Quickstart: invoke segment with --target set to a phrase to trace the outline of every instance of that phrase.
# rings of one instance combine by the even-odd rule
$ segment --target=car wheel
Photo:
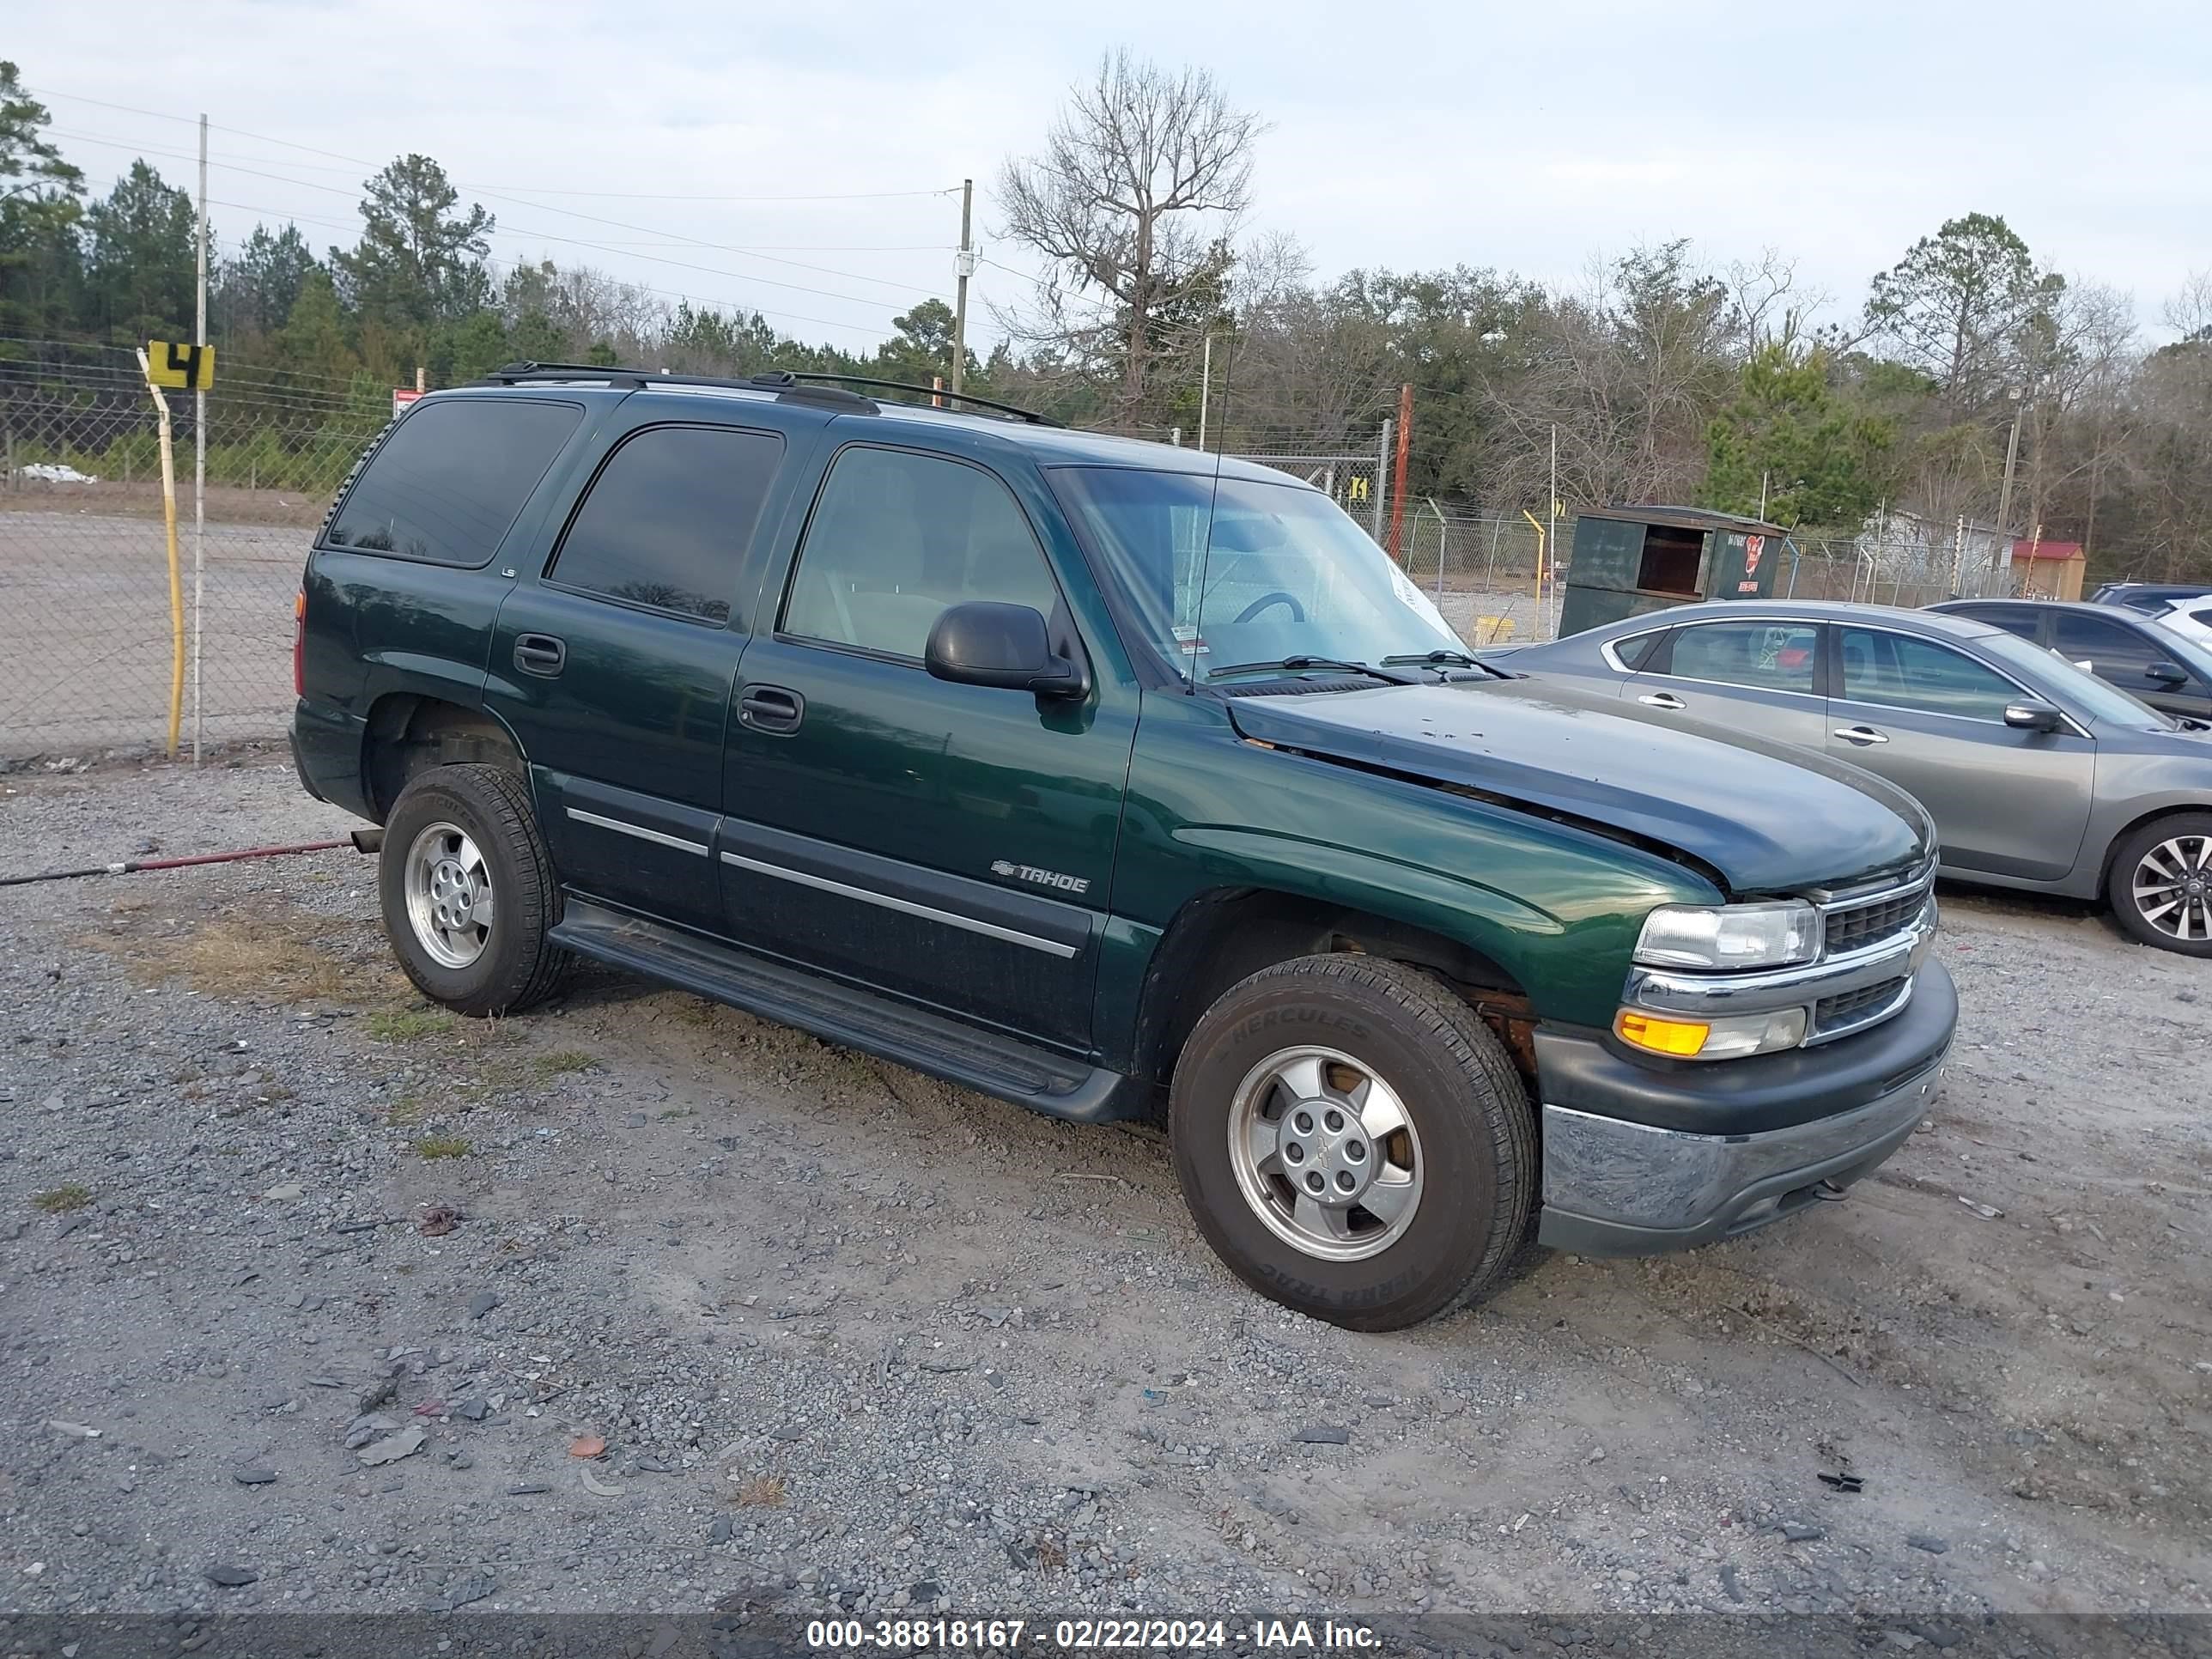
[[[524,783],[501,767],[475,763],[438,766],[421,773],[403,790],[387,820],[378,874],[384,926],[403,970],[426,997],[458,1012],[483,1017],[518,1011],[542,1000],[554,989],[568,957],[546,939],[560,915],[560,895]]]
[[[2195,957],[2212,957],[2212,812],[2179,813],[2150,822],[2123,840],[2113,853],[2107,878],[2107,896],[2122,928],[2144,944]]]
[[[1181,1053],[1171,1085],[1169,1127],[1176,1174],[1198,1228],[1226,1264],[1255,1290],[1301,1313],[1357,1330],[1398,1329],[1464,1304],[1499,1282],[1526,1236],[1539,1175],[1534,1119],[1527,1094],[1503,1047],[1478,1016],[1436,978],[1407,965],[1350,954],[1297,959],[1264,969],[1231,988],[1202,1017]]]

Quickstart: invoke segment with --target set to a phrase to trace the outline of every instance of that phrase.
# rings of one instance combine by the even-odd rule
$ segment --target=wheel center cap
[[[459,928],[470,923],[479,896],[475,878],[455,860],[443,860],[433,867],[428,887],[440,924],[449,928]]]
[[[1278,1128],[1278,1154],[1298,1194],[1334,1209],[1355,1204],[1371,1183],[1376,1160],[1376,1150],[1360,1121],[1338,1103],[1318,1100],[1299,1101],[1285,1112]]]
[[[2191,897],[2202,896],[2206,890],[2205,882],[2200,878],[2191,878],[2185,883],[2185,890]]]

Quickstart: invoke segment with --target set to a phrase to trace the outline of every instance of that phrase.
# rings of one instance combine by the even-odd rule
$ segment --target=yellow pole
[[[1535,588],[1534,596],[1540,613],[1543,593],[1547,533],[1544,525],[1534,518],[1533,514],[1523,509],[1523,516],[1531,525],[1537,537],[1537,544],[1535,565]]]
[[[142,349],[136,354],[157,409],[173,636],[173,672],[167,738],[167,757],[174,760],[179,748],[186,662],[184,610],[177,532],[172,427],[167,403],[160,387],[153,382],[147,353]]]

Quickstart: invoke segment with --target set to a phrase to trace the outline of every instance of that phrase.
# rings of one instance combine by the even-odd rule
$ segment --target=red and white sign
[[[392,392],[392,413],[395,419],[405,412],[410,405],[424,395],[423,392],[416,388],[395,387]]]

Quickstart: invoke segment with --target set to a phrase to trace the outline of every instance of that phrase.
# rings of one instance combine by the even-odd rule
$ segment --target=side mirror
[[[2155,684],[2168,686],[2186,685],[2189,682],[2190,676],[2178,665],[2169,660],[2157,659],[2148,664],[2144,670],[2145,678]]]
[[[2062,720],[2061,711],[2054,706],[2038,701],[2020,701],[2009,704],[2004,708],[2003,718],[2006,726],[2014,729],[2047,732],[2057,731]]]
[[[957,605],[944,611],[932,628],[925,648],[925,666],[933,678],[952,683],[1028,691],[1044,697],[1071,699],[1085,696],[1091,687],[1085,665],[1060,656],[1052,650],[1046,619],[1033,607],[981,600]]]

